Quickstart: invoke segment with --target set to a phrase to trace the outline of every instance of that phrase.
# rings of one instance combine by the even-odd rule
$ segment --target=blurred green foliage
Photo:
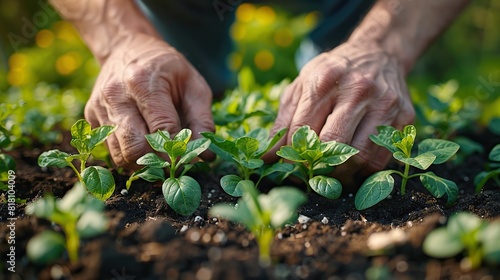
[[[0,0],[0,103],[14,103],[24,99],[25,106],[13,115],[12,120],[21,124],[22,132],[44,142],[57,141],[57,136],[45,133],[56,127],[67,130],[77,119],[82,117],[84,105],[92,89],[99,67],[73,27],[59,18],[46,4],[46,0],[32,1]],[[478,0],[471,2],[466,10],[423,56],[408,78],[408,83],[419,114],[418,124],[427,135],[450,137],[454,135],[454,131],[473,128],[476,122],[486,125],[491,118],[500,115],[500,37],[498,30],[500,23],[500,0]],[[298,74],[293,57],[301,41],[318,21],[318,13],[314,12],[294,17],[272,7],[244,3],[235,12],[235,22],[230,31],[236,46],[235,51],[226,59],[230,68],[241,73],[239,87],[228,92],[226,99],[214,104],[214,111],[217,124],[224,126],[224,122],[229,123],[227,117],[238,123],[243,123],[248,128],[261,125],[268,126],[275,115],[280,93],[288,81],[278,84],[286,78],[292,79]],[[237,114],[252,112],[259,109],[262,120],[238,119]],[[12,38],[17,38],[18,51],[14,51]],[[29,27],[30,23],[37,33],[31,36]],[[271,104],[262,104],[267,101]]]

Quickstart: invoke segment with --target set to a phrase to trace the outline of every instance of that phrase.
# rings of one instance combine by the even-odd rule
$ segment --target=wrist
[[[412,41],[407,34],[411,34],[412,30],[405,30],[405,24],[400,22],[400,18],[392,12],[379,1],[349,38],[347,42],[355,47],[373,51],[373,50],[382,51],[396,60],[401,67],[404,74],[407,75],[411,70],[421,52],[415,44],[411,44]]]

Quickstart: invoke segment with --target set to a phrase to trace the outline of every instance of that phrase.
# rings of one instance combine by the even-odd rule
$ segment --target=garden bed
[[[438,260],[426,256],[421,249],[422,241],[431,230],[446,221],[445,217],[457,211],[468,211],[486,219],[498,219],[500,215],[500,189],[491,182],[478,194],[474,193],[473,179],[483,168],[492,147],[500,142],[500,137],[485,131],[469,137],[483,145],[485,153],[468,157],[459,166],[449,162],[431,168],[436,174],[456,182],[460,189],[458,203],[448,207],[445,200],[436,199],[418,184],[409,183],[407,195],[401,196],[395,191],[390,198],[364,211],[355,211],[353,194],[345,194],[338,200],[328,200],[312,193],[308,195],[308,203],[298,209],[305,218],[278,231],[270,253],[276,264],[265,268],[259,265],[257,244],[250,233],[242,226],[207,216],[210,207],[220,202],[236,202],[219,187],[219,175],[211,173],[193,174],[203,188],[201,206],[189,217],[180,216],[170,209],[162,196],[161,185],[135,181],[128,193],[122,192],[128,176],[114,172],[117,187],[114,194],[106,203],[106,214],[110,219],[110,228],[104,235],[82,242],[80,261],[72,265],[65,259],[45,267],[35,266],[27,260],[25,250],[27,242],[34,234],[50,228],[58,229],[47,221],[24,215],[25,204],[18,204],[16,211],[18,218],[15,223],[16,273],[23,279],[366,279],[458,279],[465,274],[471,279],[495,279],[500,276],[500,268],[486,265],[476,270],[469,270],[459,256],[452,259]],[[53,147],[21,149],[9,152],[17,161],[16,184],[16,196],[30,202],[51,193],[60,198],[77,180],[71,169],[40,168],[37,164],[38,154]],[[5,241],[9,233],[7,204],[3,202],[0,206],[0,238]],[[367,243],[374,241],[372,233],[384,232],[378,245],[385,240],[392,245],[379,252],[369,251]],[[2,241],[0,248],[0,254],[5,257],[9,251],[9,245]],[[3,262],[2,274],[17,280]],[[261,190],[265,192],[271,188],[271,184],[261,184]],[[70,146],[56,147],[67,152],[73,152]]]

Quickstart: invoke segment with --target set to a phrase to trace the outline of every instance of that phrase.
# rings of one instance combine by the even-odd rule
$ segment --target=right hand
[[[204,79],[187,60],[184,56],[159,38],[143,34],[135,34],[129,40],[115,48],[104,62],[90,98],[85,107],[85,117],[93,127],[104,125],[117,125],[119,129],[107,139],[107,145],[113,160],[118,166],[130,167],[134,166],[137,159],[151,150],[144,135],[161,130],[166,130],[173,135],[178,132],[184,127],[191,129],[193,133],[193,138],[200,138],[199,132],[215,130],[211,111],[212,93],[208,85]]]

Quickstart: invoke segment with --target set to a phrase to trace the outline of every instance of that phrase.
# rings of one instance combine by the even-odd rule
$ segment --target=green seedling
[[[30,240],[27,245],[27,254],[30,260],[35,263],[46,264],[61,257],[65,248],[72,263],[78,261],[78,252],[80,244],[80,238],[88,238],[96,236],[104,232],[107,228],[108,222],[103,213],[104,205],[102,202],[89,195],[84,186],[78,181],[73,188],[67,192],[63,198],[58,200],[53,196],[49,194],[26,207],[26,214],[46,219],[60,226],[65,235],[52,231],[45,231],[37,235]]]
[[[396,174],[402,177],[401,187],[400,189],[401,195],[405,195],[407,182],[410,178],[418,177],[426,189],[435,197],[439,198],[446,194],[448,203],[452,203],[457,199],[458,193],[458,187],[454,182],[440,177],[432,172],[410,174],[410,167],[412,166],[425,171],[431,164],[441,164],[447,161],[457,152],[460,147],[458,144],[447,140],[435,139],[428,139],[424,140],[419,144],[417,153],[412,152],[416,136],[416,128],[412,125],[408,125],[401,132],[390,126],[378,126],[378,135],[370,135],[370,138],[374,143],[387,149],[393,153],[393,157],[404,164],[404,172],[393,170],[384,170],[376,173],[369,177],[363,184],[358,191],[355,197],[355,203],[356,209],[361,210],[368,208],[378,203],[390,195],[393,190],[394,184],[394,179],[391,175]]]
[[[255,184],[250,179],[251,174],[259,174],[260,178],[254,186],[257,186],[262,178],[276,172],[281,171],[286,172],[290,167],[279,163],[270,167],[264,166],[264,162],[261,158],[267,152],[283,137],[287,129],[285,128],[278,131],[270,140],[268,130],[261,128],[257,128],[245,134],[242,129],[230,132],[235,140],[224,139],[210,132],[201,132],[202,135],[211,141],[210,149],[216,153],[221,158],[225,161],[234,162],[237,166],[239,171],[238,175],[231,174],[223,176],[220,181],[221,185],[225,192],[233,196],[240,197],[243,193],[243,183]]]
[[[258,191],[253,185],[248,182],[242,182],[243,195],[235,206],[224,204],[216,205],[210,209],[209,216],[218,216],[244,225],[247,229],[251,231],[255,238],[259,248],[259,257],[261,264],[266,265],[270,264],[270,248],[274,238],[276,229],[277,229],[294,220],[297,216],[297,208],[306,202],[307,198],[300,190],[290,187],[281,187],[272,189],[267,195],[258,193]]]
[[[18,104],[9,104],[1,103],[0,106],[0,189],[8,189],[6,184],[4,182],[8,181],[8,175],[9,170],[16,170],[16,164],[14,158],[4,153],[5,150],[9,148],[13,145],[13,140],[15,132],[16,127],[12,124],[8,122],[8,119],[14,111],[24,104],[22,102]]]
[[[342,194],[342,185],[337,179],[324,175],[331,173],[334,169],[334,167],[343,163],[360,151],[348,145],[334,141],[324,142],[320,141],[315,131],[308,126],[303,126],[295,131],[292,137],[292,146],[282,146],[276,155],[295,163],[296,169],[293,174],[295,175],[306,183],[308,191],[313,190],[320,195],[330,199],[336,199]]]
[[[106,200],[113,194],[115,187],[115,182],[111,172],[107,169],[100,166],[92,166],[86,167],[86,164],[91,155],[92,151],[100,144],[101,144],[116,130],[116,126],[103,126],[93,129],[87,121],[80,119],[71,128],[71,134],[72,136],[71,145],[77,149],[78,154],[69,154],[56,149],[44,152],[38,157],[38,163],[40,167],[46,167],[53,166],[61,168],[69,166],[75,172],[79,180],[87,189],[92,195],[101,200]],[[76,160],[80,162],[80,166],[79,171],[73,163]]]
[[[493,179],[499,187],[500,185],[500,144],[498,144],[489,152],[489,161],[493,161],[487,165],[492,170],[486,171],[482,171],[475,177],[474,182],[476,186],[476,192],[480,192],[483,188],[489,179]]]
[[[197,181],[191,177],[184,174],[195,165],[190,162],[207,149],[210,144],[210,139],[200,138],[189,142],[192,132],[188,129],[182,129],[173,139],[167,131],[158,131],[157,133],[146,135],[146,138],[151,147],[157,152],[167,154],[169,161],[162,158],[155,153],[148,153],[137,160],[137,165],[144,165],[145,167],[133,173],[127,183],[127,188],[131,186],[131,182],[140,178],[150,182],[163,181],[162,190],[166,201],[171,208],[178,213],[185,216],[191,215],[199,206],[201,198],[201,188]],[[165,177],[165,168],[169,170],[169,178]],[[177,176],[178,171],[182,172]]]
[[[438,258],[447,258],[455,256],[465,251],[466,260],[470,263],[472,269],[480,267],[483,262],[494,264],[500,264],[500,222],[493,222],[489,223],[470,213],[461,212],[451,216],[446,227],[441,227],[434,230],[427,236],[423,243],[423,250],[427,255]]]

